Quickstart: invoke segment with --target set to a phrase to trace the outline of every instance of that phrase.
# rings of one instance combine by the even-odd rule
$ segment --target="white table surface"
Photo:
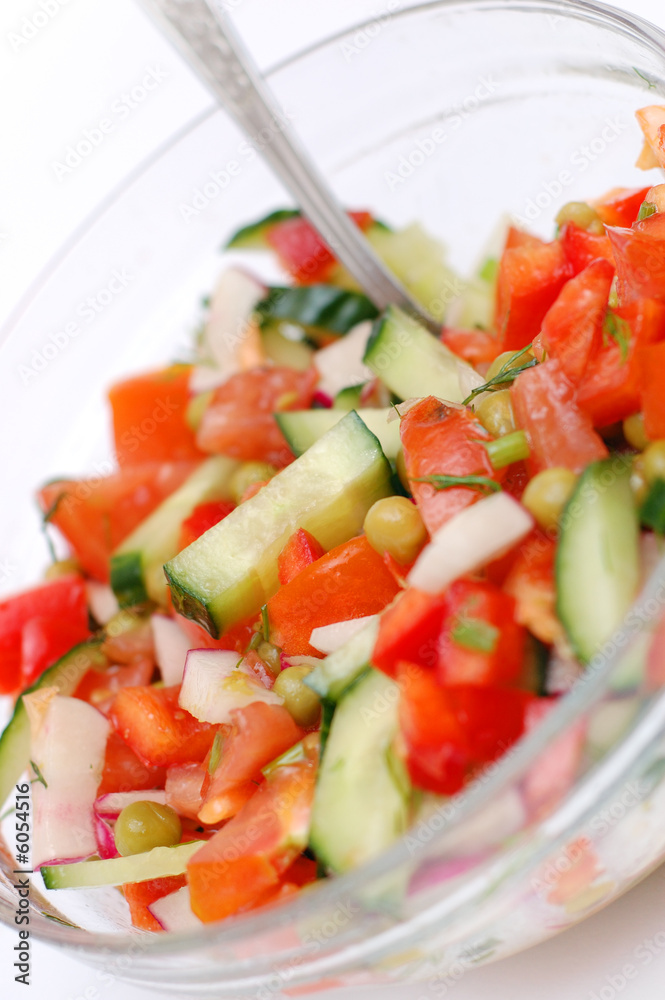
[[[0,7],[0,132],[3,152],[0,167],[0,325],[10,316],[36,277],[57,250],[114,189],[157,148],[210,104],[210,98],[132,0],[43,0],[51,13],[44,24],[39,0],[2,0]],[[622,1000],[660,1000],[665,994],[665,956],[656,945],[651,963],[643,959],[649,941],[665,932],[665,867],[609,908],[569,932],[503,962],[470,971],[453,987],[456,1000],[612,1000],[621,993]],[[385,11],[388,5],[380,0],[223,0],[261,67],[266,67],[324,35]],[[95,972],[56,950],[33,940],[30,989],[13,981],[15,930],[0,926],[0,996],[5,1000],[139,1000],[149,994],[121,983],[101,984]],[[87,160],[65,176],[53,164],[62,162],[67,146],[109,115],[114,127]],[[348,1000],[412,1000],[424,991],[412,986],[344,991]],[[158,82],[142,104],[120,113],[118,102],[151,71]],[[665,26],[664,0],[626,0],[623,7]],[[625,981],[620,970],[628,963],[637,969],[635,977]],[[336,991],[324,996],[337,1000],[342,995]]]

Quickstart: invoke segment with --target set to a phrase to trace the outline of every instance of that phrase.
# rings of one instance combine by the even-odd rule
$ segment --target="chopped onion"
[[[184,886],[177,891],[164,896],[150,904],[148,908],[151,913],[160,924],[163,930],[170,932],[182,932],[190,930],[195,930],[201,927],[204,923],[192,912],[189,886]]]
[[[154,614],[151,619],[156,661],[166,686],[173,686],[181,683],[188,651],[193,647],[191,641],[184,631],[175,620],[165,615]]]
[[[265,687],[244,660],[239,660],[238,654],[231,651],[212,649],[190,650],[187,657],[179,699],[179,705],[200,721],[216,724],[230,723],[232,711],[258,701],[279,705],[284,703],[280,695]]]
[[[436,531],[431,541],[420,554],[407,579],[408,585],[432,594],[438,594],[457,578],[481,567],[506,551],[527,535],[533,528],[533,519],[521,504],[506,492],[499,492],[478,501],[455,516]]]
[[[94,619],[101,625],[105,625],[119,612],[119,605],[115,595],[111,588],[107,585],[99,582],[90,580],[86,582],[85,586],[87,598],[87,602]]]
[[[245,270],[232,266],[223,273],[214,291],[211,302],[209,316],[204,330],[203,339],[204,349],[218,368],[227,378],[239,369],[238,362],[239,350],[247,334],[249,323],[257,302],[265,295],[267,290],[263,284]]]
[[[359,385],[373,378],[373,373],[362,361],[372,329],[372,322],[364,321],[356,326],[343,337],[328,346],[316,351],[313,361],[322,379],[317,388],[332,398],[341,390],[352,385]]]
[[[138,791],[107,793],[97,798],[94,803],[94,810],[97,815],[103,818],[116,819],[125,807],[136,802],[149,801],[161,804],[166,804],[166,792],[162,790],[142,790]]]
[[[310,644],[320,651],[327,654],[334,652],[345,644],[368,624],[378,619],[378,615],[370,615],[342,621],[313,629],[310,638]]]

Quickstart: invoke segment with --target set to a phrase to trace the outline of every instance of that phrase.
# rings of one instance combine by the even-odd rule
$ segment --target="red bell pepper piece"
[[[432,667],[437,661],[437,645],[441,631],[446,603],[444,596],[427,594],[414,588],[408,588],[392,606],[386,609],[379,622],[379,630],[372,658],[372,664],[391,676],[396,676],[399,662],[406,661],[422,666]]]
[[[292,217],[276,224],[269,229],[266,236],[267,242],[276,252],[281,263],[294,279],[297,284],[310,284],[327,281],[331,276],[336,264],[335,256],[318,233],[307,220],[301,217]],[[363,232],[372,224],[373,219],[369,211],[348,212],[350,217]]]
[[[469,411],[450,408],[432,395],[417,402],[401,419],[400,432],[407,472],[413,494],[428,531],[433,533],[456,514],[482,497],[482,492],[467,485],[438,490],[430,482],[417,482],[419,478],[434,475],[464,476],[477,475],[497,480],[497,476],[482,441],[492,441],[492,437]]]
[[[198,505],[189,517],[183,521],[178,544],[178,552],[191,544],[212,527],[218,523],[234,510],[236,505],[229,501],[211,501]]]
[[[641,372],[638,349],[635,343],[630,343],[625,358],[618,343],[610,343],[605,346],[591,359],[578,387],[577,404],[581,410],[589,415],[595,427],[604,427],[628,417],[640,409],[640,398]]]
[[[539,349],[544,350],[548,357],[557,359],[563,372],[570,381],[577,384],[600,346],[603,324],[615,270],[606,260],[598,259],[589,264],[585,269],[567,282],[543,319],[541,331],[534,340],[534,349],[538,357]]]
[[[307,566],[319,559],[325,554],[325,550],[311,534],[304,529],[300,528],[292,534],[278,558],[278,573],[280,584],[285,585],[289,583]]]
[[[564,250],[565,255],[573,274],[577,274],[584,270],[592,261],[601,258],[607,260],[615,269],[615,262],[611,243],[606,233],[592,233],[577,226],[573,223],[568,223],[563,226],[559,237]]]
[[[574,388],[564,374],[558,361],[553,359],[520,373],[510,389],[517,424],[525,430],[530,448],[530,467],[535,471],[550,467],[565,467],[579,473],[591,462],[607,457],[608,451],[603,441],[594,430],[590,417],[576,405]]]
[[[115,446],[118,463],[121,467],[152,462],[194,461],[201,458],[194,434],[186,420],[186,412],[189,401],[189,382],[192,366],[174,365],[165,369],[128,379],[114,385],[108,393],[113,413],[113,425]]]
[[[665,437],[665,341],[642,347],[639,355],[641,368],[641,407],[644,417],[644,425],[647,436],[654,441]]]
[[[614,227],[608,227],[607,232],[612,244],[617,267],[617,291],[620,304],[625,305],[639,298],[650,298],[665,302],[665,215],[658,213],[635,224],[631,229]]]
[[[126,665],[112,664],[99,671],[92,669],[85,674],[74,692],[74,696],[91,704],[104,714],[108,714],[117,693],[122,689],[128,687],[141,687],[149,684],[153,676],[155,664],[153,658],[139,658]]]
[[[629,324],[633,338],[639,346],[660,342],[665,339],[665,303],[652,299],[638,299],[628,304],[620,307],[615,310],[616,315],[623,319]]]
[[[505,250],[500,261],[497,288],[495,327],[503,350],[518,350],[528,345],[539,331],[542,320],[571,274],[571,270],[560,242],[556,241],[550,244],[513,246]]]
[[[122,891],[129,906],[132,923],[137,928],[150,931],[159,931],[163,930],[161,925],[149,910],[149,906],[159,899],[176,891],[186,885],[187,881],[186,875],[158,878],[136,883],[130,883],[122,885]]]
[[[159,689],[150,686],[122,688],[116,696],[109,714],[110,720],[116,731],[146,765],[155,767],[167,767],[173,764],[202,761],[209,751],[218,727],[197,720],[178,705],[179,686]]]
[[[459,357],[474,365],[491,363],[497,357],[501,350],[501,345],[496,335],[479,329],[460,329],[447,327],[442,330],[441,339],[444,344]]]
[[[530,692],[516,689],[485,686],[459,685],[448,689],[457,717],[465,733],[467,741],[467,750],[472,768],[495,760],[520,738],[524,731],[526,712],[534,697]]]
[[[145,790],[164,787],[167,772],[161,767],[150,767],[144,764],[118,734],[112,731],[107,741],[102,778],[97,792],[98,796],[109,793]]]
[[[593,202],[593,206],[605,225],[610,226],[629,227],[636,221],[641,206],[650,188],[624,188],[620,187],[611,190],[601,199]]]
[[[271,630],[271,639],[289,655],[319,655],[309,641],[313,629],[328,624],[374,614],[383,610],[399,590],[397,583],[380,556],[369,544],[364,536],[359,536],[335,548],[307,567],[290,583],[282,587],[268,602],[268,613]]]

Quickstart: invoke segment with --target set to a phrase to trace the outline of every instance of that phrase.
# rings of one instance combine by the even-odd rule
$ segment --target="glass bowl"
[[[130,929],[116,890],[46,893],[33,883],[31,932],[115,976],[182,996],[272,996],[317,987],[411,979],[440,995],[469,967],[522,949],[583,919],[633,885],[665,858],[665,697],[661,692],[665,564],[660,563],[632,613],[541,727],[484,773],[463,795],[443,803],[388,852],[354,873],[321,884],[280,908],[239,917],[187,935],[150,935]],[[390,3],[382,15],[289,61],[269,75],[278,97],[345,205],[368,208],[395,226],[417,219],[448,244],[453,265],[467,272],[501,214],[508,213],[540,235],[551,236],[553,216],[563,202],[600,195],[614,185],[643,186],[651,178],[632,167],[642,140],[632,112],[665,96],[665,35],[644,21],[598,4],[471,0],[422,4],[407,10]],[[55,475],[106,474],[113,468],[108,417],[99,400],[113,379],[187,353],[201,304],[221,266],[219,247],[235,228],[286,202],[284,192],[222,111],[210,111],[145,167],[35,285],[0,347],[1,438],[7,469],[0,548],[0,593],[14,590],[35,580],[48,560],[31,494],[39,483]],[[13,861],[3,848],[0,917],[13,926],[17,898],[11,886]],[[573,785],[560,780],[566,758],[576,761]],[[3,824],[8,844],[12,842],[11,816]]]

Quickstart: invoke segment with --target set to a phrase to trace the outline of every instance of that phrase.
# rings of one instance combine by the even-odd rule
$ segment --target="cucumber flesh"
[[[237,230],[226,243],[225,248],[230,249],[264,249],[268,246],[266,236],[268,230],[278,223],[291,218],[300,216],[300,212],[295,209],[280,209],[272,212],[260,219]]]
[[[111,560],[111,585],[122,607],[144,603],[150,599],[163,606],[167,603],[167,587],[162,565],[176,555],[181,526],[199,504],[211,501],[232,499],[229,484],[232,476],[239,464],[236,460],[223,456],[215,456],[202,463],[191,476],[130,534],[116,551]]]
[[[390,306],[375,323],[363,361],[387,386],[390,390],[402,399],[433,395],[450,402],[461,403],[465,395],[460,383],[460,370],[469,366],[452,352],[417,321],[395,306]]]
[[[310,367],[315,351],[313,347],[308,344],[304,338],[294,339],[284,335],[285,324],[267,324],[261,331],[263,348],[267,357],[277,365],[290,367],[299,371],[305,371]]]
[[[156,878],[181,875],[186,872],[188,861],[207,841],[191,841],[171,847],[159,847],[147,852],[128,856],[101,860],[94,860],[40,867],[46,889],[90,888],[145,881]]]
[[[296,456],[300,456],[334,426],[345,416],[345,412],[339,409],[327,409],[292,411],[283,411],[274,415],[291,449]],[[354,411],[377,438],[386,457],[394,460],[401,446],[399,427],[400,423],[397,418],[388,423],[388,417],[394,413],[391,409],[379,409],[365,408]]]
[[[355,413],[350,412],[299,458],[275,476],[262,490],[165,565],[176,611],[202,624],[215,638],[238,622],[257,613],[279,587],[277,568],[278,556],[291,534],[300,527],[309,531],[328,550],[361,532],[365,515],[375,501],[392,493],[390,466],[376,438]]]
[[[268,295],[257,304],[256,310],[261,326],[278,321],[284,321],[296,324],[310,331],[324,331],[342,336],[365,320],[373,320],[378,314],[378,310],[364,294],[346,290],[327,284],[313,284],[299,287],[271,287]]]
[[[12,716],[0,738],[0,807],[4,804],[23,772],[28,768],[31,749],[30,724],[23,700],[23,695],[45,687],[55,687],[60,695],[67,696],[72,694],[85,674],[89,669],[106,667],[106,658],[99,649],[99,643],[87,642],[75,647],[41,675],[39,679],[19,697]]]
[[[409,815],[410,790],[403,774],[394,766],[392,744],[398,729],[398,704],[399,690],[392,680],[376,670],[371,670],[349,689],[338,704],[333,717],[319,771],[313,806],[310,843],[319,860],[334,872],[343,873],[377,856],[406,831]]]
[[[316,692],[324,700],[337,702],[362,673],[369,668],[378,633],[379,621],[375,619],[368,624],[342,647],[329,655],[316,666],[305,679],[305,684]]]
[[[360,400],[365,383],[360,385],[349,385],[340,390],[335,396],[333,403],[333,408],[345,412],[352,410],[358,410],[360,406]]]
[[[416,223],[401,230],[391,231],[372,226],[366,235],[375,252],[419,303],[436,319],[443,321],[448,305],[454,301],[463,289],[463,284],[445,262],[445,252],[443,246]]]
[[[622,622],[637,594],[640,580],[639,524],[629,480],[629,467],[617,455],[609,459],[591,464],[582,474],[562,516],[560,535],[556,559],[556,590],[557,612],[576,655],[583,663],[588,663]]]

